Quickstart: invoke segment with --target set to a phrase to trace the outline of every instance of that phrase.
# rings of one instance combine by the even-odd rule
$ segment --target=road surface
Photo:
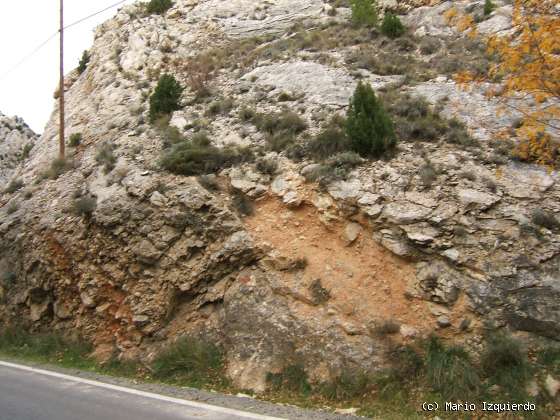
[[[10,363],[0,362],[0,420],[177,420],[182,419],[211,420],[278,420],[278,418],[267,416],[175,398],[119,386]]]

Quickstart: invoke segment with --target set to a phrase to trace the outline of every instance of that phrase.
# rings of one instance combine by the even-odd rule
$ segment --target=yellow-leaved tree
[[[560,163],[560,148],[558,144],[560,129],[560,0],[515,0],[513,6],[512,29],[505,34],[501,33],[487,37],[488,52],[495,56],[496,62],[487,76],[488,80],[502,80],[501,87],[491,93],[504,99],[504,103],[523,114],[522,122],[516,130],[519,141],[513,153],[521,160],[556,166]],[[476,26],[468,16],[453,16],[450,12],[448,19],[453,19],[459,30],[468,31],[471,36],[477,35]],[[464,72],[457,75],[457,81],[463,84],[476,81],[473,75]]]

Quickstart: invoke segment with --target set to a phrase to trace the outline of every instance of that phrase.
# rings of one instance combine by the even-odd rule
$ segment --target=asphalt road
[[[165,396],[62,374],[54,372],[1,362],[0,367],[0,420],[176,420],[180,419],[237,420],[253,419],[258,420],[271,420],[279,418],[266,416]]]

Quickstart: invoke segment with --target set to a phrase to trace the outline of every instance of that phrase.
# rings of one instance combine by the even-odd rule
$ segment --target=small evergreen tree
[[[155,122],[160,117],[171,113],[176,110],[180,109],[179,101],[183,90],[183,88],[172,75],[163,75],[159,80],[154,92],[150,98],[150,103],[149,116],[151,122]]]
[[[149,14],[162,14],[166,12],[167,10],[173,6],[173,1],[171,0],[150,0],[150,1],[147,5],[146,9]]]
[[[78,70],[79,74],[82,74],[86,69],[91,57],[89,53],[86,49],[83,53],[81,58],[79,62]]]
[[[484,15],[487,16],[488,16],[494,11],[495,7],[494,3],[490,0],[485,0],[484,9]]]
[[[360,82],[357,87],[351,100],[347,115],[346,130],[352,150],[364,157],[380,157],[384,152],[393,148],[396,144],[396,138],[392,122],[373,90],[371,85]]]
[[[397,38],[404,34],[405,31],[405,27],[397,16],[389,12],[385,14],[381,27],[381,32],[385,35],[391,38]]]
[[[378,22],[378,9],[376,0],[350,0],[352,13],[352,22],[356,25],[372,27],[376,26]]]

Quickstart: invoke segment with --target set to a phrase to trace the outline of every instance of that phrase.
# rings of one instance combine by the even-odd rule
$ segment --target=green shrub
[[[82,133],[73,133],[69,138],[68,145],[71,147],[76,147],[81,143],[82,139]]]
[[[560,373],[560,347],[553,347],[549,346],[551,347],[546,347],[540,350],[537,355],[537,360],[540,366],[544,367],[550,372],[552,372],[556,374]]]
[[[29,157],[30,153],[34,146],[34,144],[32,143],[26,143],[22,150],[21,157],[21,161],[25,160]]]
[[[61,175],[67,171],[72,169],[74,166],[73,162],[66,159],[57,158],[52,161],[50,168],[42,175],[52,180],[58,179]]]
[[[396,143],[396,138],[392,122],[370,85],[360,82],[357,87],[351,100],[347,115],[346,132],[348,136],[352,150],[364,157],[379,157],[389,150],[395,147]]]
[[[147,13],[152,14],[162,14],[164,13],[173,6],[173,1],[171,0],[150,0],[150,2],[146,5],[146,9]]]
[[[498,334],[488,338],[486,341],[486,347],[481,358],[481,366],[485,376],[489,378],[490,382],[498,385],[509,394],[516,397],[524,395],[525,389],[525,384],[530,376],[530,370],[526,352],[523,350],[520,343],[511,337],[502,334]]]
[[[183,88],[172,75],[162,75],[160,78],[154,92],[150,98],[149,118],[152,123],[162,116],[168,115],[177,110],[180,109],[179,101],[183,92]]]
[[[381,27],[381,32],[390,38],[397,38],[405,33],[405,27],[397,16],[389,12],[385,14]]]
[[[560,228],[560,221],[556,218],[555,214],[549,211],[540,208],[536,209],[532,212],[531,219],[532,223],[537,226],[543,227],[550,230],[554,230]]]
[[[331,157],[327,162],[330,166],[343,169],[349,171],[355,167],[359,165],[364,161],[357,153],[353,152],[341,152]]]
[[[253,121],[257,115],[256,111],[253,109],[245,106],[240,109],[239,114],[239,116],[238,114],[240,120],[244,122],[246,122]]]
[[[278,171],[278,164],[277,160],[263,158],[258,160],[256,164],[256,168],[260,173],[268,175],[275,175]]]
[[[13,193],[23,188],[24,184],[22,180],[20,179],[12,179],[4,191],[6,193]]]
[[[258,129],[270,135],[282,132],[293,134],[298,134],[307,129],[307,124],[297,113],[290,111],[282,111],[282,112],[267,114],[257,114],[253,120]]]
[[[0,277],[1,286],[2,285],[5,287],[10,287],[12,286],[16,283],[17,279],[17,274],[11,271],[3,271]]]
[[[441,41],[436,37],[430,36],[429,36],[422,38],[422,39],[420,43],[420,52],[424,55],[430,55],[436,53],[441,47]]]
[[[402,385],[403,382],[412,382],[419,377],[424,367],[424,360],[420,354],[413,348],[410,346],[406,345],[392,348],[388,353],[388,358],[392,366],[389,373],[394,379]],[[389,331],[395,331],[393,329]]]
[[[18,202],[14,201],[11,201],[9,205],[7,206],[6,211],[7,214],[10,215],[14,213],[19,209],[19,205]]]
[[[228,147],[221,149],[213,146],[208,138],[203,134],[197,134],[190,139],[182,141],[173,145],[168,151],[166,151],[160,161],[160,165],[165,169],[174,173],[187,176],[200,175],[214,173],[224,168],[232,166],[239,163],[250,162],[254,160],[254,155],[250,149],[237,147]]]
[[[307,124],[297,113],[290,111],[283,111],[275,113],[265,114],[253,114],[248,108],[243,111],[245,113],[244,118],[250,118],[250,120],[260,131],[265,133],[267,145],[268,149],[273,151],[280,152],[286,149],[294,143],[297,135],[307,129]]]
[[[153,373],[155,378],[182,384],[193,386],[199,386],[216,385],[223,382],[223,356],[221,350],[213,344],[197,339],[189,337],[183,337],[157,355],[152,364]]]
[[[327,383],[321,384],[319,391],[321,395],[330,400],[335,401],[345,401],[363,397],[372,392],[375,384],[372,378],[368,375],[362,372],[345,372]]]
[[[377,25],[378,21],[378,9],[376,0],[350,0],[350,2],[352,13],[352,22],[356,25],[362,26],[373,27]]]
[[[105,173],[109,173],[114,169],[117,159],[114,154],[114,150],[115,146],[110,142],[106,142],[98,147],[97,153],[95,159],[97,163],[103,165]]]
[[[82,74],[87,68],[87,66],[91,58],[89,52],[86,50],[85,50],[82,55],[81,60],[80,58],[79,64],[77,69],[79,74]]]
[[[289,146],[293,145],[296,139],[296,135],[291,131],[287,130],[285,131],[280,131],[272,133],[266,136],[267,149],[278,153],[283,151],[289,148]]]
[[[287,102],[294,101],[297,99],[289,93],[287,92],[281,92],[278,97],[278,102]]]
[[[53,333],[44,333],[31,335],[21,327],[12,327],[3,330],[0,334],[0,351],[5,354],[15,357],[22,358],[29,358],[45,362],[55,362],[64,366],[81,367],[91,367],[93,364],[88,358],[92,350],[91,344],[83,340],[71,340],[66,338],[59,334]]]
[[[210,174],[206,175],[201,175],[197,177],[197,180],[202,187],[211,192],[218,191],[220,190],[220,186],[218,182],[217,177],[213,174]]]
[[[487,16],[488,16],[494,11],[495,7],[494,3],[490,0],[485,0],[484,9],[484,15]]]
[[[169,125],[170,120],[170,116],[166,115],[159,118],[154,122],[154,125],[159,131],[163,141],[163,147],[166,148],[172,145],[180,142],[185,140],[185,138],[178,128],[174,126]]]
[[[341,128],[332,124],[331,124],[320,132],[320,133],[307,143],[306,147],[308,155],[317,160],[327,159],[336,154],[350,150],[350,143],[345,131]]]
[[[205,115],[211,116],[215,116],[221,114],[226,114],[230,112],[234,105],[234,101],[229,98],[225,98],[212,102],[209,107]]]
[[[90,217],[96,209],[97,202],[95,198],[90,196],[86,197],[77,198],[74,202],[73,209],[75,214],[81,216]]]
[[[477,396],[481,387],[481,381],[473,365],[467,352],[462,348],[457,346],[451,347],[445,347],[437,337],[431,337],[428,343],[426,359],[426,371],[428,381],[433,390],[439,393],[445,398],[449,400],[469,400]]]

